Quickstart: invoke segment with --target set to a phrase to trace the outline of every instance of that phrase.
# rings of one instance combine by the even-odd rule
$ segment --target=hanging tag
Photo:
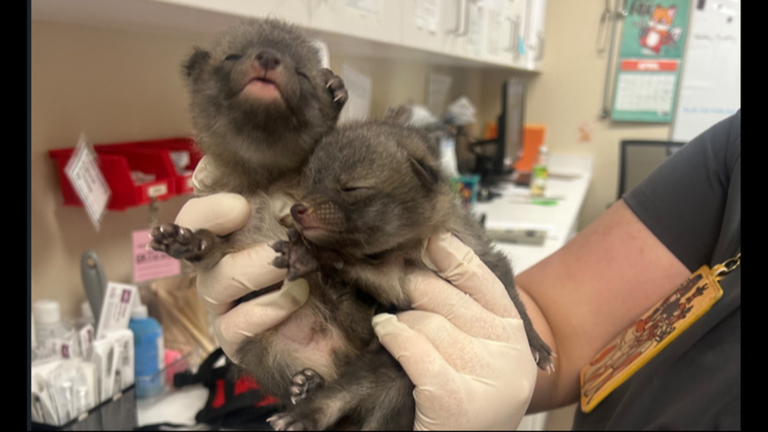
[[[66,174],[84,206],[97,232],[100,228],[100,224],[111,196],[111,191],[98,166],[98,158],[90,143],[86,139],[85,135],[81,134],[78,144],[65,169]]]
[[[598,404],[702,316],[722,297],[723,291],[718,282],[740,263],[740,255],[711,269],[705,265],[689,276],[687,280],[608,344],[589,364],[582,369],[580,376],[581,408],[584,413],[589,413]]]

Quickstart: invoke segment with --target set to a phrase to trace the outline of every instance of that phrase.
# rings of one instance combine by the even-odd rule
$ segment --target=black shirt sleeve
[[[731,176],[741,174],[734,171],[740,159],[740,109],[736,114],[718,123],[685,145],[667,160],[644,181],[631,190],[623,198],[629,207],[653,233],[690,271],[694,271],[704,264],[709,264],[712,260],[714,248],[720,236],[721,225],[731,183]]]

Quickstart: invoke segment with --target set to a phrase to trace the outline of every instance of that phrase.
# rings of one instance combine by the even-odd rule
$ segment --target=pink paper
[[[133,231],[133,243],[134,281],[135,283],[167,277],[175,276],[180,273],[180,262],[164,253],[158,252],[151,249],[147,249],[147,245],[150,241],[149,230]]]

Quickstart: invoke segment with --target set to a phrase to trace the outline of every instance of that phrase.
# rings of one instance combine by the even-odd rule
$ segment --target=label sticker
[[[168,187],[166,183],[162,183],[154,186],[149,187],[147,190],[148,195],[150,198],[154,198],[168,193]]]
[[[103,305],[97,328],[96,337],[97,340],[105,338],[108,332],[118,330],[127,329],[134,299],[138,292],[137,287],[133,285],[124,284],[112,282],[108,282]]]

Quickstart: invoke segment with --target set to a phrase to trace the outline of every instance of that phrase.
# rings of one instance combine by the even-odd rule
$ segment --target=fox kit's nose
[[[291,207],[291,214],[295,221],[300,222],[303,216],[308,212],[308,208],[305,205],[301,204],[296,204]]]
[[[280,61],[277,54],[273,51],[269,50],[261,50],[256,56],[256,60],[261,67],[266,70],[271,70],[276,69],[280,65]]]

